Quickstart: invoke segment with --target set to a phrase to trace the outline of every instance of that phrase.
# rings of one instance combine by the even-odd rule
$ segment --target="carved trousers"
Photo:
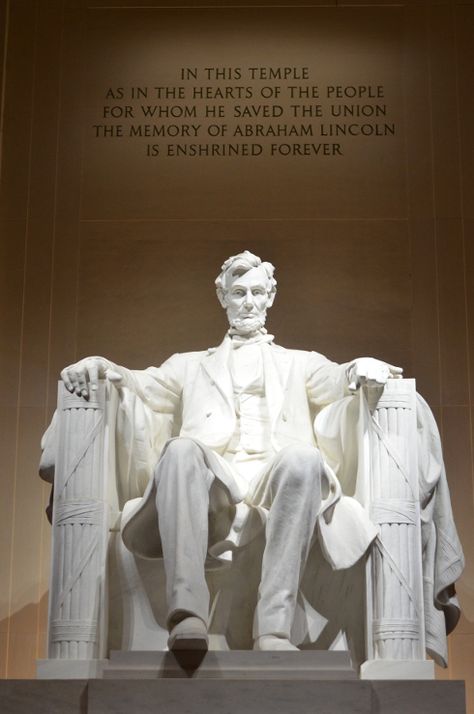
[[[263,506],[269,508],[265,534],[266,538],[257,606],[254,618],[254,638],[269,633],[289,638],[294,616],[298,590],[314,534],[317,517],[321,506],[321,483],[324,465],[318,450],[312,446],[297,445],[287,447],[280,451],[269,468]],[[208,523],[210,504],[210,491],[215,477],[206,464],[201,449],[192,439],[178,438],[169,443],[155,470],[156,503],[167,585],[168,623],[170,627],[186,613],[195,615],[207,622],[209,610],[209,594],[205,577],[205,563],[209,540]]]

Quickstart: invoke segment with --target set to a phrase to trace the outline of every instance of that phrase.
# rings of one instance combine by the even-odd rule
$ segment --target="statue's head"
[[[260,329],[265,323],[267,310],[273,303],[276,292],[276,281],[273,276],[274,272],[274,266],[267,262],[262,262],[260,258],[248,251],[243,252],[227,259],[222,266],[221,271],[215,282],[218,299],[226,311],[230,326],[238,333],[245,335],[249,335]]]

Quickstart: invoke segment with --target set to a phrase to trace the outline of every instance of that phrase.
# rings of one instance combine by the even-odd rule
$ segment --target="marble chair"
[[[164,575],[161,561],[137,558],[126,549],[120,536],[121,525],[134,506],[133,489],[124,492],[117,479],[117,459],[121,457],[115,440],[118,404],[117,391],[104,381],[88,401],[67,391],[59,382],[58,407],[53,424],[43,442],[41,476],[53,483],[52,510],[52,559],[48,635],[48,659],[39,662],[39,677],[97,677],[111,650],[144,651],[166,649]],[[344,489],[361,502],[380,531],[369,553],[350,569],[335,572],[321,555],[317,539],[303,578],[292,640],[302,648],[349,649],[362,677],[433,677],[433,662],[426,660],[425,604],[432,595],[423,583],[423,554],[430,545],[423,541],[417,441],[416,391],[413,379],[390,380],[371,405],[363,388],[353,398],[351,408],[361,411],[344,465],[333,463]],[[250,649],[252,616],[256,599],[263,542],[260,534],[226,561],[209,558],[208,578],[211,595],[210,649]],[[328,452],[337,454],[339,437],[327,433]],[[324,417],[319,428],[324,435]]]

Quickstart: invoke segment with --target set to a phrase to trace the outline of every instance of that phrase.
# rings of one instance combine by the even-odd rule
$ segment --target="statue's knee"
[[[318,449],[310,445],[302,444],[295,444],[286,447],[279,453],[278,460],[279,464],[292,467],[292,470],[304,471],[308,469],[315,469],[320,470],[323,464],[322,458]]]
[[[154,476],[155,480],[162,479],[164,474],[170,477],[180,473],[182,475],[187,474],[188,479],[193,473],[198,474],[202,471],[201,467],[204,463],[202,453],[200,447],[191,439],[184,437],[178,437],[168,442],[154,470]]]
[[[320,483],[323,469],[323,461],[320,453],[318,449],[309,445],[300,444],[296,444],[284,448],[279,455],[277,464],[282,478],[295,489],[300,489]]]
[[[167,445],[164,454],[172,458],[176,457],[182,460],[201,456],[201,450],[194,440],[186,437],[179,437],[172,439]]]

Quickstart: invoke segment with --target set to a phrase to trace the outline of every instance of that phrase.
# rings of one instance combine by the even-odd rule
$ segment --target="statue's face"
[[[250,270],[241,276],[236,276],[230,283],[224,298],[224,302],[230,326],[234,328],[238,333],[246,335],[250,334],[261,328],[265,324],[267,308],[273,304],[274,294],[269,294],[270,284],[265,269],[260,266]]]

